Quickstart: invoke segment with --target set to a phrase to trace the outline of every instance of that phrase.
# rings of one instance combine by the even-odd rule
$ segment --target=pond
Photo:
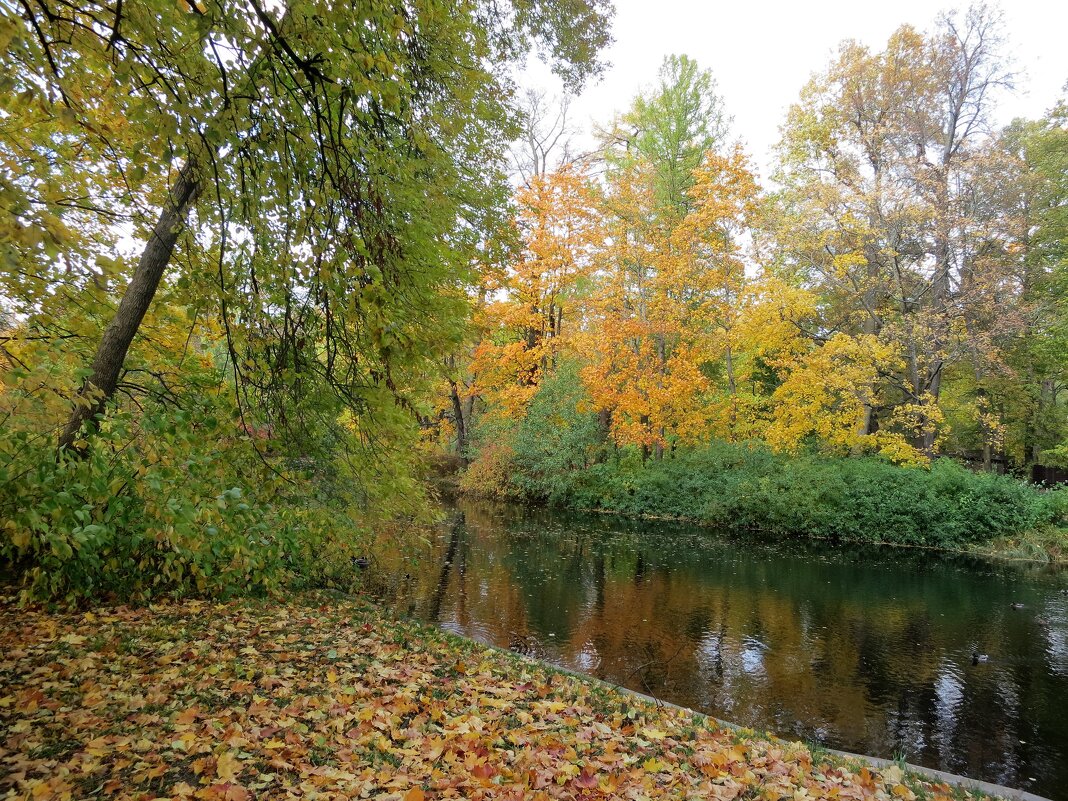
[[[770,541],[756,536],[734,537],[699,527],[460,500],[432,539],[429,555],[398,569],[375,564],[369,578],[406,613],[468,637],[507,648],[733,722],[813,744],[915,763],[1068,800],[1068,573],[1044,565],[979,560],[910,549],[845,547],[810,541]]]

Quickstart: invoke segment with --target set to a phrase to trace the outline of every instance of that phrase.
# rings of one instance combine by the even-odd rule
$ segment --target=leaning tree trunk
[[[59,452],[69,451],[85,424],[102,411],[115,392],[126,355],[153,298],[172,255],[175,244],[185,227],[188,215],[203,186],[202,165],[208,161],[210,153],[192,150],[172,186],[158,220],[150,235],[115,315],[106,327],[92,363],[90,374],[79,391],[73,411],[59,439]],[[227,98],[220,112],[208,125],[225,132],[231,128],[242,111],[236,101],[243,103],[259,79],[261,69],[268,63],[278,41],[288,53],[285,36],[290,24],[290,8],[286,6],[280,20],[273,23],[261,11],[260,16],[266,27],[262,47],[245,74],[242,88]]]
[[[170,259],[177,240],[185,226],[188,213],[200,191],[201,180],[196,159],[190,157],[179,173],[170,191],[159,218],[148,239],[116,313],[105,329],[91,365],[91,371],[78,393],[72,413],[59,439],[58,446],[61,452],[69,450],[78,437],[84,425],[102,411],[115,392],[123,364],[132,341],[152,301]]]

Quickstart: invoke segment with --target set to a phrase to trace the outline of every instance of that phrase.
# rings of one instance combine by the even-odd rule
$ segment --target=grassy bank
[[[1045,562],[1060,564],[1068,564],[1068,527],[1047,526],[1027,531],[1015,536],[998,537],[988,542],[972,544],[968,549],[969,552],[982,556],[1013,560]]]
[[[713,526],[834,540],[1006,553],[1029,558],[1064,559],[1068,553],[1068,538],[1063,527],[1068,511],[1068,490],[1044,491],[1012,477],[972,472],[947,459],[939,459],[929,468],[903,468],[878,459],[862,457],[784,456],[762,447],[720,443],[703,449],[678,453],[660,460],[641,460],[625,454],[595,464],[563,470],[540,470],[536,460],[514,458],[508,463],[506,481],[484,481],[487,471],[476,462],[460,482],[467,492],[502,495],[572,507],[630,515],[687,519]]]
[[[196,602],[137,610],[119,606],[78,615],[16,608],[9,598],[0,604],[0,798],[189,798],[237,801],[253,798],[374,798],[396,801],[448,798],[494,799],[711,798],[961,799],[969,793],[904,773],[895,766],[879,771],[814,754],[801,745],[720,728],[702,717],[645,703],[597,683],[582,681],[434,630],[390,620],[366,603],[308,594],[286,604],[242,602],[211,606]]]

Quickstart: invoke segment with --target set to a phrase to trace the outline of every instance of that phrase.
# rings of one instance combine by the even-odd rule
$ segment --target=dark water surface
[[[1068,573],[1044,566],[953,557],[906,549],[840,547],[825,543],[767,542],[757,538],[731,538],[702,528],[460,500],[429,550],[405,579],[380,568],[376,578],[407,612],[460,634],[514,650],[740,724],[831,747],[917,763],[1068,801]],[[973,653],[988,655],[988,660],[974,666]]]

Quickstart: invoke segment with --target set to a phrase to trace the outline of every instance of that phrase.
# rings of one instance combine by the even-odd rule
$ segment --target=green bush
[[[599,458],[602,448],[602,436],[596,415],[587,411],[579,411],[586,399],[585,390],[579,375],[578,364],[572,361],[563,361],[557,370],[546,378],[533,398],[512,439],[512,458],[516,469],[512,476],[512,483],[521,494],[527,496],[543,496],[551,502],[563,502],[569,493],[575,474],[585,470]]]
[[[161,596],[204,595],[219,597],[277,592],[288,583],[323,584],[353,573],[350,560],[358,540],[358,528],[338,525],[345,513],[316,495],[313,483],[275,458],[273,464],[260,457],[236,420],[218,418],[208,406],[191,411],[165,408],[150,409],[136,419],[128,411],[111,414],[84,456],[66,455],[58,458],[52,440],[17,430],[0,431],[0,560],[14,564],[27,597],[73,601],[104,596],[142,601]]]
[[[559,473],[538,493],[538,475],[526,474],[515,478],[532,496],[562,504],[629,514],[687,518],[723,528],[760,530],[788,536],[808,536],[843,540],[951,547],[1016,534],[1064,520],[1068,511],[1068,491],[1044,492],[1011,477],[974,473],[947,459],[939,459],[928,469],[899,467],[871,457],[831,458],[810,455],[788,456],[775,454],[761,445],[715,443],[705,448],[678,453],[643,465],[631,454],[577,471]]]

